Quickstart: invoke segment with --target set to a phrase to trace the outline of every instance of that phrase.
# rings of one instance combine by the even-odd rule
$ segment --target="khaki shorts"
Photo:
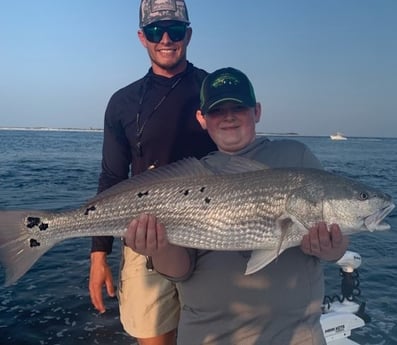
[[[137,338],[149,338],[163,334],[177,328],[179,317],[180,307],[177,292],[174,284],[156,272],[150,271],[146,268],[146,257],[133,252],[129,247],[123,246],[123,261],[122,259],[118,293],[121,322],[126,332]]]

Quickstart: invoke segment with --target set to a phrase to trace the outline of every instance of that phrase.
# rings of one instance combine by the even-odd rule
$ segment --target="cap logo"
[[[150,4],[151,12],[168,11],[172,11],[176,12],[177,8],[176,7],[176,1],[170,0],[158,0],[156,1],[150,1]]]
[[[215,79],[212,84],[211,86],[214,88],[218,88],[219,87],[228,85],[231,86],[236,86],[240,84],[240,80],[237,78],[231,75],[227,74],[228,75],[222,75]]]

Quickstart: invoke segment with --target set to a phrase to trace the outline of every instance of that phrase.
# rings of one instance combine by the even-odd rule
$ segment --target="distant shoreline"
[[[103,132],[103,129],[97,128],[60,128],[40,127],[0,127],[0,130],[4,130],[25,131],[58,131],[77,132]]]
[[[0,130],[5,130],[26,131],[58,131],[79,132],[103,132],[103,129],[97,128],[61,128],[41,127],[0,127]],[[270,133],[258,132],[257,135],[262,136],[299,136],[299,134],[297,133],[292,132],[286,133]]]
[[[44,131],[53,132],[91,132],[102,133],[104,129],[98,128],[63,128],[41,127],[20,127],[4,126],[0,127],[0,131],[37,131],[46,132]],[[261,132],[257,132],[257,136],[280,137],[330,137],[327,135],[302,135],[296,132],[265,132],[259,131]],[[375,137],[369,136],[371,137],[363,136],[348,136],[348,139],[368,138],[372,140],[379,139],[397,139],[397,137]]]
[[[260,132],[255,133],[259,136],[300,136],[300,134],[294,132],[280,133],[270,133]]]

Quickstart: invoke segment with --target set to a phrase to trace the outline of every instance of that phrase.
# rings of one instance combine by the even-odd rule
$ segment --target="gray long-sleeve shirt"
[[[324,345],[325,341],[320,324],[321,306],[324,294],[323,279],[323,272],[318,259],[304,254],[298,246],[287,250],[265,268],[251,275],[244,275],[246,264],[250,257],[250,252],[232,252],[191,250],[192,261],[191,275],[184,280],[177,283],[182,308],[178,333],[178,345],[308,345]],[[271,141],[262,137],[257,139],[245,149],[235,154],[257,160],[270,168],[281,167],[306,167],[321,168],[321,164],[306,146],[295,140]],[[220,152],[215,152],[203,158],[204,163],[213,170],[219,172],[226,167],[231,156]]]

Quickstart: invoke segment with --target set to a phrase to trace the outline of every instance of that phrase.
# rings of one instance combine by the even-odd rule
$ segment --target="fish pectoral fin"
[[[287,212],[283,212],[281,216],[277,218],[276,223],[276,229],[279,236],[279,241],[276,252],[279,255],[282,251],[282,247],[284,240],[288,235],[293,230],[296,225],[296,218],[292,216],[288,213]]]
[[[286,242],[283,241],[288,237],[291,232],[301,232],[305,227],[293,216],[285,212],[277,219],[276,224],[276,233],[279,237],[279,241],[277,247],[273,250],[267,250],[261,249],[252,251],[251,257],[247,264],[247,267],[245,273],[246,275],[255,273],[269,264],[274,260],[282,253],[287,249],[288,245],[282,245]]]
[[[279,236],[279,241],[277,246],[275,249],[271,250],[260,249],[252,251],[251,257],[247,264],[247,267],[245,273],[246,275],[255,273],[266,266],[279,256],[285,249],[283,246],[283,241],[293,226],[295,220],[288,213],[284,213],[279,216],[276,222],[275,236]]]
[[[277,248],[277,255],[281,254],[286,248],[284,247],[289,247],[292,239],[298,236],[299,240],[302,237],[297,234],[307,234],[307,229],[296,217],[292,215],[287,212],[283,212],[283,214],[277,218],[276,223],[276,233],[279,237],[279,242]],[[287,243],[284,245],[286,239]]]
[[[259,249],[260,250],[253,250],[250,258],[247,264],[247,269],[246,267],[245,275],[253,274],[263,268],[269,264],[275,259],[276,259],[281,252],[285,250],[284,249],[280,249],[280,253],[279,253],[275,250],[270,250],[272,251]]]

